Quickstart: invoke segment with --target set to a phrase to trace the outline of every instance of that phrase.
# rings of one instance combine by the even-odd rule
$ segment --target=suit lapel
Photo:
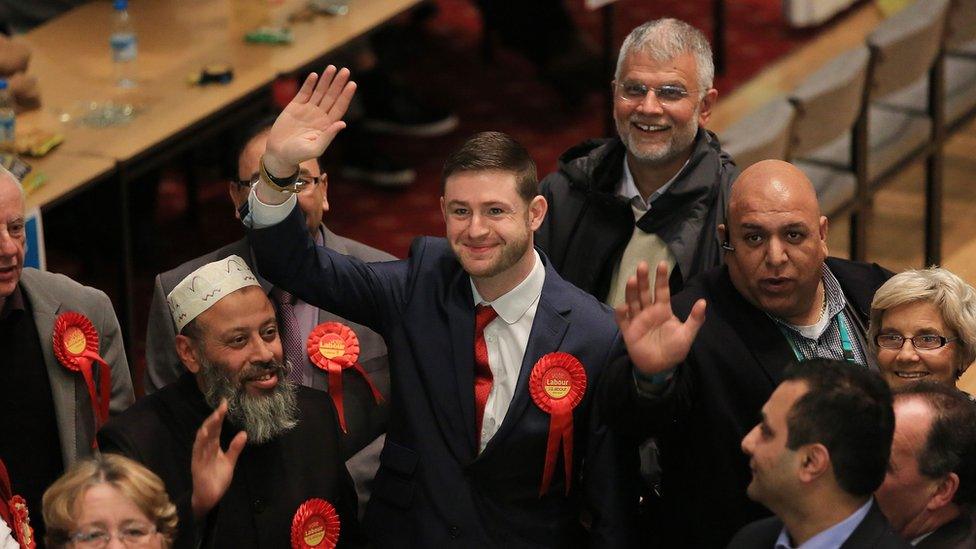
[[[730,325],[741,341],[746,342],[747,346],[761,366],[774,386],[780,382],[782,372],[788,361],[784,361],[784,357],[796,357],[787,340],[768,316],[743,298],[732,284],[726,267],[722,269],[717,282],[718,286],[717,291],[712,295],[720,295],[725,302],[719,310],[728,313]]]
[[[515,429],[531,403],[531,398],[528,386],[532,368],[544,354],[558,351],[571,323],[564,317],[571,309],[570,305],[559,298],[564,290],[558,286],[567,283],[560,279],[547,262],[546,277],[520,369],[519,376],[512,402],[499,429],[489,442],[482,455],[486,454],[493,448],[503,443],[506,436]]]
[[[322,231],[324,246],[344,255],[349,255],[349,250],[347,245],[335,234],[322,224]]]
[[[445,386],[445,391],[431,391],[435,395],[455,395],[461,411],[460,425],[456,424],[458,417],[448,414],[449,421],[453,422],[456,430],[466,433],[464,443],[466,449],[457,448],[458,455],[470,457],[476,453],[477,443],[474,406],[474,310],[473,297],[470,287],[470,280],[464,271],[459,269],[458,274],[449,288],[450,295],[446,298],[447,316],[450,324],[452,352],[451,358],[443,363],[453,367],[454,375],[447,374],[443,379],[455,379],[455,385],[452,391]],[[451,402],[444,402],[443,410],[452,410]],[[431,352],[438,352],[432,348]]]
[[[85,454],[86,450],[83,445],[89,444],[93,433],[90,424],[85,421],[90,414],[79,415],[77,407],[81,403],[87,403],[88,399],[86,390],[80,381],[81,377],[69,371],[56,360],[54,353],[52,335],[56,318],[61,312],[61,304],[51,293],[44,291],[41,281],[34,281],[34,274],[25,269],[22,276],[21,285],[29,300],[44,359],[45,367],[49,378],[57,422],[63,461],[66,469],[75,462],[79,453]]]

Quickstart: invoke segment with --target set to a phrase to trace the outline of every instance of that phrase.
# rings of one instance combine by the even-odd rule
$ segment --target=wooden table
[[[103,129],[74,125],[64,127],[67,138],[63,151],[103,156],[125,163],[137,160],[175,138],[198,129],[215,116],[239,106],[267,88],[278,75],[294,73],[320,62],[326,55],[419,2],[415,0],[351,0],[349,15],[336,17],[319,16],[310,21],[291,24],[295,41],[287,46],[245,43],[244,34],[257,26],[280,19],[304,4],[300,1],[291,0],[269,10],[267,0],[144,0],[131,4],[131,15],[140,41],[136,70],[140,86],[132,92],[121,92],[114,86],[113,69],[107,44],[111,26],[110,2],[89,2],[32,31],[24,37],[34,51],[31,70],[41,83],[45,109],[23,117],[22,126],[59,127],[58,111],[74,111],[82,102],[111,100],[133,103],[143,111],[128,125]],[[212,63],[230,64],[235,78],[228,85],[188,86],[187,76]]]
[[[117,163],[106,157],[59,152],[42,159],[27,159],[35,171],[44,173],[46,183],[27,194],[26,201],[27,209],[49,207],[68,199],[76,193],[82,191],[87,185],[113,177]]]
[[[84,4],[18,38],[27,42],[33,51],[30,72],[39,79],[44,108],[18,117],[19,131],[39,127],[62,132],[67,140],[48,157],[35,164],[50,177],[49,183],[28,198],[29,205],[45,208],[98,180],[111,179],[118,185],[118,215],[123,227],[119,241],[122,257],[120,318],[128,340],[132,334],[132,225],[128,184],[230,126],[232,121],[253,118],[267,99],[270,85],[279,75],[290,74],[322,64],[325,56],[420,2],[416,0],[350,0],[347,16],[320,16],[290,25],[295,40],[291,45],[246,44],[244,35],[260,25],[285,21],[288,14],[304,6],[305,0],[141,0],[130,4],[130,14],[139,40],[135,74],[140,85],[133,91],[120,91],[115,84],[108,43],[113,21],[111,2],[99,1]],[[140,111],[128,124],[104,128],[87,127],[74,120],[64,123],[63,116],[76,114],[85,103],[108,100],[131,103]],[[186,82],[189,75],[215,62],[232,66],[235,78],[227,85],[191,86]]]

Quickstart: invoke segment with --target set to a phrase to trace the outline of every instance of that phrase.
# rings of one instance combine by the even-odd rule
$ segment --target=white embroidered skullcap
[[[166,297],[178,333],[190,322],[224,297],[239,289],[249,286],[260,286],[258,281],[243,259],[236,255],[232,255],[225,258],[202,266],[183,279]]]

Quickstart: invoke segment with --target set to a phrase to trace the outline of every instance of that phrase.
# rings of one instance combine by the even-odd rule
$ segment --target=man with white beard
[[[559,170],[542,179],[540,191],[549,204],[549,212],[536,234],[536,244],[547,253],[560,276],[611,306],[623,302],[625,285],[641,260],[654,267],[661,261],[667,261],[672,292],[678,291],[688,279],[722,262],[722,252],[716,226],[721,225],[731,185],[739,173],[728,154],[723,151],[715,135],[705,129],[719,92],[713,88],[714,69],[710,44],[699,30],[680,20],[667,18],[647,22],[632,30],[621,46],[612,87],[617,138],[588,140],[566,151],[559,159]]]
[[[274,308],[243,259],[233,255],[198,268],[177,285],[167,298],[177,328],[176,351],[188,371],[176,382],[143,399],[104,426],[97,437],[103,451],[121,453],[144,464],[162,478],[179,514],[179,533],[174,547],[288,547],[293,536],[339,535],[340,547],[358,546],[361,534],[356,521],[356,494],[340,455],[338,423],[328,394],[288,382],[288,364],[283,360]]]

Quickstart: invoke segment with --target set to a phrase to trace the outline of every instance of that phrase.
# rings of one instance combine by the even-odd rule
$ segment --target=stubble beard
[[[667,142],[648,149],[647,147],[641,148],[633,136],[638,130],[631,127],[631,116],[626,119],[624,128],[617,122],[618,135],[629,153],[636,161],[652,164],[664,164],[670,162],[687,153],[692,144],[699,129],[698,120],[698,108],[697,106],[692,118],[683,128],[673,127],[671,139]]]
[[[249,394],[243,384],[230,378],[226,373],[227,368],[218,362],[212,362],[205,357],[201,357],[200,379],[205,400],[210,407],[216,409],[223,398],[227,400],[227,416],[233,424],[239,427],[247,433],[249,444],[263,444],[294,428],[298,422],[298,409],[295,385],[286,379],[290,367],[287,363],[275,361],[261,364],[252,364],[242,369],[238,378],[245,379],[253,375],[255,371],[272,370],[277,374],[278,383],[270,394],[256,395]]]
[[[524,236],[501,247],[498,258],[492,263],[484,267],[479,271],[474,270],[461,256],[459,252],[455,250],[455,255],[462,264],[462,266],[470,276],[480,278],[492,278],[506,271],[516,264],[523,257],[527,250],[529,240],[527,235],[522,235]]]

